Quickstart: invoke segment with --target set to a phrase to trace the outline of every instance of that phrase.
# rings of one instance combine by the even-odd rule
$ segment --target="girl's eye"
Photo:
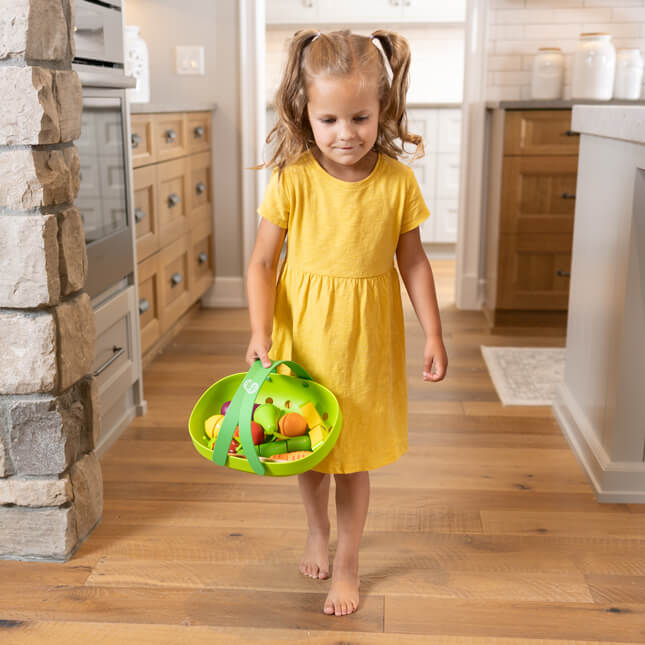
[[[325,118],[321,119],[322,122],[327,124],[334,123],[335,121],[335,119],[331,118]]]
[[[359,121],[363,121],[368,119],[368,116],[359,116],[354,118],[356,119],[354,120]]]

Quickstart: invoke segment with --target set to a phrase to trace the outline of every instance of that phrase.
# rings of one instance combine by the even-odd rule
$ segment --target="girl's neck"
[[[314,146],[311,151],[315,159],[318,163],[329,175],[343,181],[350,182],[357,182],[362,180],[369,176],[373,170],[378,159],[378,154],[373,150],[371,150],[355,164],[350,166],[346,166],[335,162],[324,156],[318,148]]]

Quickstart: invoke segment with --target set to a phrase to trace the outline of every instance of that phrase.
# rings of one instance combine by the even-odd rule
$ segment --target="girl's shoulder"
[[[393,178],[408,179],[410,175],[414,175],[412,168],[399,160],[383,153],[380,153],[382,161],[384,172],[388,175]]]

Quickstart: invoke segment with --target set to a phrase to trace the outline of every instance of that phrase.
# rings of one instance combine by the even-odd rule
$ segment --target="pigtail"
[[[379,134],[376,145],[377,149],[391,156],[397,157],[405,152],[405,143],[412,143],[416,148],[411,159],[422,157],[424,153],[423,139],[420,135],[409,133],[407,127],[406,99],[409,82],[409,71],[411,56],[409,47],[406,39],[395,32],[384,30],[377,30],[372,33],[372,37],[378,39],[388,59],[392,72],[392,83],[382,88],[382,95]]]
[[[276,123],[269,133],[266,139],[267,145],[275,140],[276,144],[274,152],[270,160],[256,167],[257,169],[275,166],[281,171],[285,165],[300,156],[304,150],[308,149],[313,144],[313,136],[307,115],[306,107],[307,101],[304,80],[301,67],[304,49],[321,33],[313,29],[304,29],[295,33],[289,44],[286,67],[282,79],[275,96],[274,105],[278,117]]]

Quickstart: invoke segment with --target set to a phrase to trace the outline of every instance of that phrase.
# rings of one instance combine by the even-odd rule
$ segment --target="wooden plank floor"
[[[208,384],[230,373],[244,370],[243,356],[249,334],[245,310],[205,310],[198,315],[144,374],[149,413],[135,421],[102,460],[105,483],[105,504],[102,522],[68,564],[0,561],[0,643],[267,643],[415,643],[645,643],[645,509],[641,506],[599,504],[547,407],[501,407],[480,353],[480,344],[563,346],[563,335],[523,329],[492,337],[480,312],[458,311],[454,305],[454,262],[434,262],[450,364],[448,378],[438,385],[421,382],[423,337],[410,308],[406,305],[410,395],[410,451],[400,461],[372,474],[372,500],[361,554],[361,607],[355,615],[329,618],[320,612],[330,582],[302,578],[296,568],[305,539],[305,519],[295,479],[262,479],[214,466],[194,452],[187,435],[186,420],[194,401]]]

